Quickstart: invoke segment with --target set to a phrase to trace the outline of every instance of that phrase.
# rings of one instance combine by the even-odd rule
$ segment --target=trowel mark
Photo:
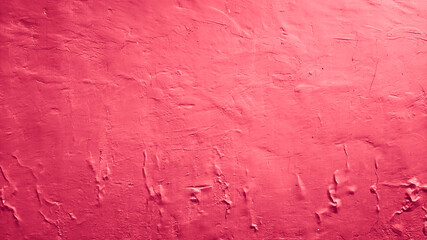
[[[406,189],[405,197],[406,199],[403,206],[402,206],[400,210],[395,211],[392,215],[392,219],[396,216],[408,211],[416,206],[418,202],[421,198],[421,192],[423,191],[427,191],[427,185],[421,184],[417,177],[411,177],[413,178],[409,179],[407,183],[403,183],[395,185],[395,184],[384,183],[384,185],[388,186],[397,187],[405,187]]]

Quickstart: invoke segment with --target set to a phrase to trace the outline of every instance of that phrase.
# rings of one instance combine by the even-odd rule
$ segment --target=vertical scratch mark
[[[226,178],[221,169],[216,163],[216,161],[215,160],[214,166],[215,172],[217,176],[216,182],[218,182],[222,191],[224,196],[223,197],[221,202],[226,203],[225,218],[226,220],[231,211],[232,200],[231,199],[231,192],[229,188],[229,184],[226,180]]]
[[[347,145],[346,144],[342,145],[344,146],[344,150],[346,157],[346,167],[348,171],[350,169],[349,164],[349,157],[347,149]]]
[[[148,177],[146,175],[146,168],[145,170],[146,164],[147,154],[145,150],[144,149],[143,156],[143,176],[144,178]]]
[[[299,174],[296,173],[297,180],[298,182],[298,186],[300,190],[301,195],[304,199],[306,196],[306,189],[305,185],[299,175]]]
[[[143,167],[142,171],[145,184],[145,186],[150,195],[151,198],[153,198],[157,195],[156,194],[154,190],[152,185],[151,187],[148,182],[148,177],[146,167],[147,157],[148,159],[146,151],[144,149],[143,156]]]
[[[8,184],[9,183],[10,183],[4,172],[2,167],[0,165],[0,171],[2,175],[2,176]]]
[[[248,208],[249,218],[251,222],[249,226],[251,230],[252,229],[256,232],[259,230],[258,227],[257,223],[256,225],[255,213],[252,207],[254,203],[252,198],[249,194],[249,188],[245,187],[243,189],[243,195],[245,199],[247,210]]]
[[[157,169],[160,170],[160,160],[156,152],[155,156],[156,160]]]
[[[375,66],[375,70],[371,83],[370,84],[369,93],[371,91],[373,83],[374,83],[376,77],[378,64],[379,62],[379,60],[378,59]]]
[[[424,220],[423,233],[426,237],[427,235],[427,210],[423,205],[422,208],[424,211],[425,213]]]
[[[379,166],[378,159],[377,157],[375,160],[375,169],[376,181],[370,188],[371,193],[375,194],[376,196],[377,203],[376,206],[376,210],[378,214],[380,210],[380,196],[378,192],[377,187],[379,181],[378,170]]]
[[[330,205],[336,213],[341,206],[342,205],[341,198],[340,200],[337,196],[337,190],[338,182],[336,178],[336,173],[334,173],[334,184],[330,185],[329,185],[327,193],[330,201]],[[337,172],[336,170],[335,172]]]
[[[322,120],[321,115],[319,112],[317,115],[320,122],[320,125],[323,126],[323,124]]]

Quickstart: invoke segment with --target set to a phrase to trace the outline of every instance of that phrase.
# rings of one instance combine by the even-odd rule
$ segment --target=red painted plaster
[[[359,1],[277,0],[248,1],[244,0],[62,1],[0,1],[0,3],[0,229],[0,239],[425,239],[427,232],[427,163],[427,0],[363,0]]]

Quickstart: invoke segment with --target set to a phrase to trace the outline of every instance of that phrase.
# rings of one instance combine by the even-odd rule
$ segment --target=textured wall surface
[[[285,0],[245,0],[59,1],[2,1],[0,7],[0,239],[425,239],[427,232],[427,97],[427,0]]]

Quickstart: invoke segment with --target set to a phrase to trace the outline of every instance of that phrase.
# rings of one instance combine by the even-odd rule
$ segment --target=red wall
[[[253,1],[242,0],[62,1],[17,1],[0,2],[0,174],[0,239],[11,239],[424,239],[427,232],[427,166],[427,0],[369,0],[351,1],[275,0]]]

